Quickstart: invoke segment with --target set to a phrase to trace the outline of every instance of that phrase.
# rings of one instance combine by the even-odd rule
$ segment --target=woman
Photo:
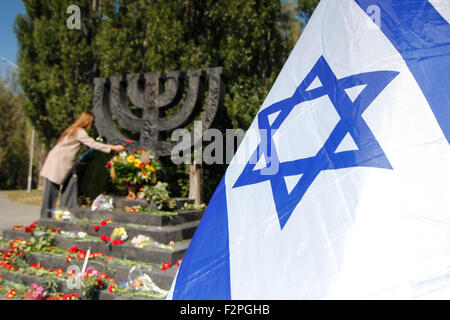
[[[87,132],[90,128],[94,119],[93,113],[87,112],[83,112],[77,120],[65,130],[54,147],[48,154],[41,171],[40,175],[46,179],[46,183],[42,208],[41,209],[41,218],[46,218],[50,216],[51,210],[55,208],[60,188],[62,185],[62,190],[60,202],[60,206],[64,208],[77,207],[77,193],[76,176],[72,174],[72,170],[74,162],[82,144],[94,149],[107,153],[114,151],[122,151],[126,148],[121,145],[112,145],[100,143],[89,137]]]

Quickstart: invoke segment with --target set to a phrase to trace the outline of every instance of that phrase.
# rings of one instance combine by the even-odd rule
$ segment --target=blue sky
[[[3,57],[12,62],[15,63],[17,62],[17,39],[14,33],[13,28],[14,23],[16,16],[20,13],[25,14],[25,9],[22,0],[2,0],[0,10],[0,57]],[[0,62],[4,67],[4,62],[0,61]]]

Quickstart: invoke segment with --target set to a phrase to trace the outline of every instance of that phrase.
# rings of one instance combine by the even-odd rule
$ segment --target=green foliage
[[[164,182],[159,181],[154,185],[145,185],[141,190],[138,195],[139,198],[143,198],[147,201],[155,204],[158,209],[168,208],[169,209],[173,209],[176,205],[175,201],[170,198],[170,195],[167,189],[168,184]]]
[[[84,278],[84,279],[81,290],[82,296],[87,299],[92,299],[93,297],[99,289],[98,283],[97,281],[97,277],[93,276],[88,276]],[[104,287],[102,286],[101,285],[100,289]]]
[[[202,210],[206,208],[206,204],[203,203],[199,204],[192,204],[185,202],[181,210]]]
[[[82,30],[69,30],[66,25],[66,20],[69,16],[65,11],[73,2],[69,0],[23,0],[27,14],[17,16],[15,23],[15,32],[19,42],[18,61],[20,68],[19,81],[25,94],[23,106],[25,114],[30,118],[37,131],[40,132],[46,146],[50,148],[65,128],[83,111],[91,108],[92,94],[92,80],[97,73],[95,69],[96,59],[91,45],[101,20],[101,15],[98,8],[92,8],[92,0],[80,0],[75,3],[81,8]]]
[[[28,243],[19,245],[23,247],[22,249],[25,253],[38,252],[46,253],[50,251],[48,250],[53,247],[55,238],[54,236],[46,234],[44,234],[39,237],[40,238],[32,237]]]
[[[45,279],[42,284],[42,286],[47,294],[54,294],[58,292],[59,286],[59,285],[56,279],[54,278],[45,278]]]
[[[294,47],[296,43],[300,36],[301,31],[304,25],[297,10],[296,4],[292,1],[283,1],[282,3],[280,20],[279,27],[281,33],[286,42],[289,47],[289,51]]]
[[[297,0],[297,5],[296,9],[300,16],[305,22],[306,23],[309,19],[313,12],[317,6],[319,4],[320,0]]]
[[[25,188],[27,183],[28,167],[28,160],[29,154],[26,142],[27,124],[21,109],[21,101],[22,97],[15,87],[15,82],[14,78],[6,78],[0,78],[0,111],[1,115],[0,122],[0,189],[8,189]]]

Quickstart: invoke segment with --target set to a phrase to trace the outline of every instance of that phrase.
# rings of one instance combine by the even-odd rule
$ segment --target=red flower
[[[26,233],[30,233],[33,232],[33,229],[29,227],[25,227],[25,231]]]
[[[100,227],[97,225],[96,225],[93,227],[94,231],[97,231],[95,232],[99,231]]]
[[[112,222],[112,220],[111,219],[107,219],[101,222],[102,227],[103,226],[106,226],[107,224]]]
[[[165,270],[170,268],[172,266],[170,261],[167,261],[166,263],[161,266],[161,270]]]
[[[122,211],[125,212],[126,210],[126,208],[123,208]]]
[[[70,253],[74,253],[80,250],[77,248],[79,247],[75,246],[71,248],[66,250],[66,252]]]
[[[15,289],[10,290],[6,295],[6,298],[9,299],[10,299],[14,298],[17,292]]]
[[[121,245],[125,242],[121,239],[119,239],[118,242],[119,245]]]
[[[73,258],[72,256],[67,256],[65,260],[66,262],[70,262]]]
[[[145,151],[145,148],[143,147],[140,148],[141,151]]]
[[[104,285],[103,279],[100,277],[96,279],[96,283],[97,287],[102,288]]]
[[[108,291],[111,293],[115,293],[116,291],[116,287],[114,285],[110,285],[108,288]]]
[[[103,234],[100,238],[100,240],[106,242],[107,240],[107,236]]]
[[[111,162],[108,162],[106,166],[108,167],[106,168],[110,168],[112,166]]]
[[[116,239],[114,239],[111,243],[111,245],[116,246],[118,244],[118,240]]]
[[[137,154],[139,152],[137,150],[133,150],[132,153]]]
[[[130,145],[132,142],[128,140],[129,141],[124,142],[127,144],[125,145]]]

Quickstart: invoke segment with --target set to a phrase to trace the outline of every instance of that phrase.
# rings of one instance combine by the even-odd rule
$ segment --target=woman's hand
[[[125,147],[121,145],[114,145],[110,148],[114,151],[120,152],[125,150]]]

